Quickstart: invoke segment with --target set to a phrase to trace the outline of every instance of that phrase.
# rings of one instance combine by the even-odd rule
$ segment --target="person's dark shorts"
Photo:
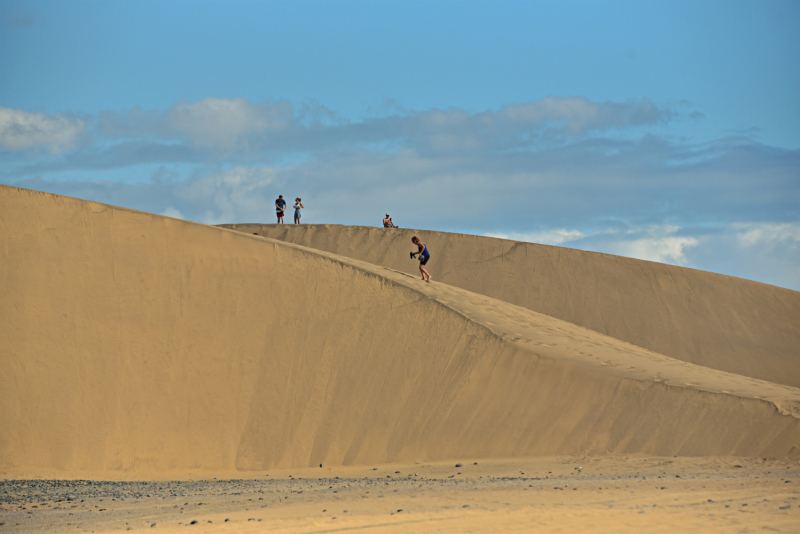
[[[428,261],[430,258],[430,256],[424,256],[424,255],[419,257],[420,265],[426,265]]]
[[[279,218],[283,218],[284,216],[284,212],[276,212],[277,217]]]

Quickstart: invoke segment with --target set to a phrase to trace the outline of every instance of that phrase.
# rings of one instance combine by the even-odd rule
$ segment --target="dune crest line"
[[[390,269],[280,241],[76,199],[5,186],[0,187],[0,235],[4,297],[0,312],[0,392],[0,470],[21,473],[43,469],[135,474],[144,478],[156,472],[236,470],[421,461],[442,459],[621,453],[795,457],[800,455],[800,420],[789,415],[799,401],[797,389],[691,365],[524,308],[444,284],[425,284]]]
[[[228,224],[220,226],[251,234],[257,234],[349,257],[415,275],[417,266],[407,258],[411,236],[417,233],[429,244],[435,256],[429,266],[435,280],[514,304],[570,322],[673,358],[724,371],[800,388],[800,292],[718,274],[605,254],[486,237],[421,230],[329,225]]]

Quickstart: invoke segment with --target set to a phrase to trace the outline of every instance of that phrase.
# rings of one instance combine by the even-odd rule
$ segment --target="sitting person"
[[[385,218],[383,220],[383,226],[386,228],[400,228],[394,224],[391,218],[390,214],[387,213]]]

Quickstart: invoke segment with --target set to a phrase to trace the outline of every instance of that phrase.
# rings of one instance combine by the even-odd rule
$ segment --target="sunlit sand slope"
[[[408,252],[415,249],[409,238],[416,233],[430,246],[433,256],[428,268],[436,280],[514,304],[570,322],[674,358],[717,369],[793,386],[800,387],[800,292],[717,274],[615,256],[542,245],[451,233],[330,225],[270,225],[245,224],[223,226],[247,233],[253,233],[343,255],[417,275],[417,264],[409,259]]]
[[[619,452],[687,455],[800,456],[800,390],[691,365],[502,301],[441,284],[425,284],[404,274],[351,259],[259,237],[85,201],[3,186],[0,190],[0,225],[2,298],[0,312],[0,469],[18,474],[39,469],[133,472],[146,479],[155,473],[371,463],[441,459]]]

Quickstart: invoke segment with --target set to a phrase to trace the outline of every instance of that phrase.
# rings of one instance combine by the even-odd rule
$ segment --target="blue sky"
[[[501,236],[619,254],[729,274],[800,290],[800,11],[800,3],[767,1],[366,2],[0,1],[0,182],[101,201],[208,223],[271,221],[276,194],[305,199],[304,221],[376,225],[387,210],[401,226]]]

